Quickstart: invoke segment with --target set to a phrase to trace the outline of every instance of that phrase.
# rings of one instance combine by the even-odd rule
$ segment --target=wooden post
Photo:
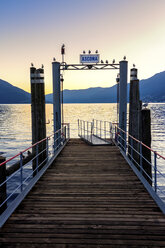
[[[149,147],[151,147],[151,125],[150,110],[148,109],[143,109],[141,112],[141,118],[142,136],[142,143],[143,143]],[[145,159],[142,159],[142,164],[144,171],[151,177],[149,178],[147,177],[145,173],[143,173],[143,175],[150,184],[151,186],[152,184],[152,167],[150,163],[151,163],[151,151],[144,146],[142,146],[142,154]],[[148,161],[148,162],[146,161],[147,159]]]
[[[131,79],[130,84],[129,107],[129,134],[135,138],[135,139],[140,140],[140,118],[141,104],[139,92],[139,81],[137,78],[137,69],[133,68],[132,70],[131,68]],[[129,150],[128,148],[129,154],[129,158],[131,154],[133,159],[132,161],[136,166],[136,161],[139,165],[139,156],[137,152],[136,152],[129,146]],[[134,149],[139,152],[139,143],[129,137],[129,145],[134,146],[133,147]],[[139,169],[138,165],[137,168]]]
[[[4,183],[0,188],[0,206],[6,199],[6,183]],[[0,166],[0,184],[2,184],[6,179],[6,164],[2,164],[4,165]],[[0,208],[0,214],[2,214],[4,212],[7,207],[7,203],[4,203]],[[5,157],[1,156],[0,157],[0,164],[4,162],[6,159]]]
[[[43,68],[37,69],[35,67],[31,67],[30,69],[31,77],[31,103],[32,123],[32,144],[34,144],[39,141],[45,138],[46,138],[46,128],[45,107],[45,100],[44,79],[44,70]],[[33,170],[35,170],[37,166],[41,164],[46,158],[46,150],[45,150],[37,159],[33,161]],[[45,149],[46,149],[46,141],[44,141],[36,147],[35,146],[32,150],[32,154],[39,153]],[[39,169],[43,168],[44,162],[43,164]],[[35,175],[36,174],[36,170],[34,174]]]

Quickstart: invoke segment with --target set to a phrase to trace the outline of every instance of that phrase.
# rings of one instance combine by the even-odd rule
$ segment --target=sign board
[[[80,63],[87,63],[85,64],[94,63],[99,63],[99,54],[82,54],[84,55],[80,55]]]

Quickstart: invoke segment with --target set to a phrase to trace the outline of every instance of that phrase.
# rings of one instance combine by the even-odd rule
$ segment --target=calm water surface
[[[0,151],[8,158],[12,156],[31,145],[31,105],[27,104],[19,105],[21,104],[11,105],[0,105]],[[77,120],[80,119],[92,121],[92,119],[105,120],[113,122],[116,122],[117,118],[116,109],[116,104],[64,104],[64,122],[70,123],[71,127],[71,137],[77,137]],[[152,148],[160,153],[165,156],[165,104],[157,104],[149,104],[149,108],[151,109],[152,123]],[[47,127],[47,136],[53,132],[53,108],[52,104],[46,104],[46,115],[47,123],[50,119],[50,123]]]
[[[7,159],[15,155],[26,148],[31,146],[31,105],[25,105],[0,105],[0,151]],[[78,137],[77,134],[77,120],[80,119],[91,121],[93,119],[104,120],[112,122],[117,122],[116,104],[64,104],[64,122],[70,123],[71,129],[71,137]],[[165,104],[149,104],[149,108],[151,109],[152,123],[152,148],[160,153],[165,156]],[[46,104],[46,115],[47,123],[50,119],[50,123],[47,127],[47,135],[52,134],[53,130],[53,106],[50,104]],[[13,190],[19,186],[20,175],[14,175],[8,184],[7,190],[8,189],[7,193],[10,194]],[[158,168],[165,176],[165,164],[162,159],[158,159]],[[30,172],[29,167],[23,169],[23,174],[26,179]],[[162,185],[162,190],[165,190],[164,184],[164,180],[158,178],[159,183]],[[17,161],[14,160],[10,162],[12,164]],[[10,163],[7,165],[10,166]]]

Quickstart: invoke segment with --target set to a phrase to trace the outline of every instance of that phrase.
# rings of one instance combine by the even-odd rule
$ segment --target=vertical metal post
[[[143,170],[141,169],[143,169],[142,166],[142,142],[140,142],[140,171],[142,175]],[[138,152],[138,151],[137,150],[137,152]]]
[[[118,129],[115,125],[115,140],[117,143],[117,129]]]
[[[46,158],[48,162],[49,150],[49,138],[47,138],[46,141]]]
[[[132,137],[130,138],[131,142],[130,141],[131,145],[130,143],[131,147],[130,149],[131,151],[131,161],[133,161],[133,141]],[[129,153],[129,148],[128,151]]]
[[[0,215],[4,212],[7,207],[7,202],[4,203],[5,199],[6,201],[7,195],[6,179],[6,163],[4,163],[4,164],[0,166],[0,186],[1,184],[0,189],[0,206],[1,204],[0,211]],[[1,163],[5,162],[6,158],[2,156],[0,156],[0,163]]]
[[[91,121],[91,144],[92,142],[92,138],[94,130],[94,118],[92,123]]]
[[[157,192],[157,155],[155,151],[154,153],[154,184],[155,192]]]
[[[38,152],[39,154],[38,149],[38,142],[36,145],[36,170],[38,174],[38,169],[39,163],[38,160],[39,162],[38,156]]]
[[[111,132],[111,123],[109,121],[109,127],[110,139],[113,138]],[[115,137],[116,135],[116,125],[115,127]]]
[[[66,124],[65,127],[65,138],[64,143],[66,140]]]
[[[53,108],[54,126],[54,134],[57,130],[61,129],[61,102],[60,95],[61,91],[60,86],[60,63],[58,62],[54,62],[52,63],[53,77]],[[54,137],[54,147],[56,148],[60,142],[60,139],[59,139],[58,138],[61,136],[61,132],[57,132]],[[55,140],[57,139],[58,139],[56,142]]]
[[[100,122],[100,139],[101,137],[101,120]]]
[[[82,119],[81,121],[81,138],[82,136]]]
[[[127,80],[128,62],[124,60],[122,61],[120,61],[120,74],[119,91],[119,128],[120,128],[125,132],[122,132],[121,137],[122,135],[122,139],[120,139],[120,141],[123,147],[125,147],[125,150],[124,148],[122,149],[126,151],[126,143],[123,141],[126,140],[127,122]]]
[[[98,136],[98,120],[96,120],[96,136]]]
[[[23,170],[22,172],[23,166],[23,155],[21,151],[20,156],[20,182],[21,188],[20,186],[21,190],[22,193],[23,187],[23,183],[22,185],[23,179]]]
[[[79,118],[78,120],[78,137],[79,135]]]
[[[106,122],[105,120],[104,123],[104,135],[105,137],[104,137],[106,141]]]
[[[70,122],[68,125],[68,139],[70,139]]]
[[[89,124],[87,120],[87,122],[87,141],[88,139],[88,130]]]

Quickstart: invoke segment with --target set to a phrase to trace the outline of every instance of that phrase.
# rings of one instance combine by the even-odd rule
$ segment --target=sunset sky
[[[63,43],[66,45],[66,52],[65,61],[68,63],[79,63],[79,56],[82,51],[91,49],[93,52],[98,48],[101,59],[111,61],[114,59],[118,62],[126,55],[129,65],[129,70],[134,62],[139,70],[139,79],[147,78],[158,72],[165,70],[165,0],[63,0],[0,0],[0,78],[9,82],[29,92],[30,90],[30,81],[29,68],[32,61],[37,68],[44,64],[45,70],[45,83],[46,93],[52,92],[52,60],[54,56],[56,60],[61,61],[60,48]],[[64,89],[79,89],[93,87],[109,87],[115,84],[115,80],[117,71],[113,72],[109,71],[98,72],[98,71],[79,72],[67,71],[64,76]]]

